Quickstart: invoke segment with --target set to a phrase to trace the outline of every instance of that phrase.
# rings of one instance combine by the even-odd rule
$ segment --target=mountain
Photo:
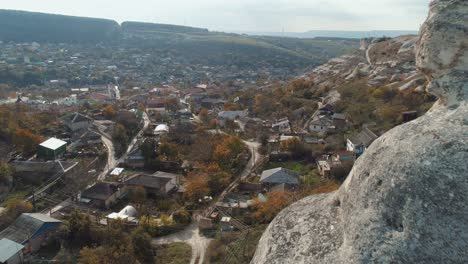
[[[418,34],[418,31],[400,30],[384,30],[362,31],[338,31],[316,30],[311,30],[311,31],[295,33],[296,32],[241,32],[249,35],[264,36],[290,37],[297,38],[349,38],[356,39],[367,38],[390,37],[396,37],[402,35],[414,35]]]

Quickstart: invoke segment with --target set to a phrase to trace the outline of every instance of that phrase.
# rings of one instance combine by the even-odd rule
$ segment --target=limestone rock
[[[468,263],[468,257],[468,53],[467,49],[468,15],[468,0],[439,0],[431,2],[430,15],[421,30],[417,53],[417,67],[430,80],[429,91],[441,98],[426,115],[391,130],[375,141],[359,159],[341,188],[337,192],[308,197],[283,210],[268,227],[261,239],[252,263],[258,264],[291,263]]]

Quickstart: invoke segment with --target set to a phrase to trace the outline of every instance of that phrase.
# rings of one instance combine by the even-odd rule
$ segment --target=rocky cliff
[[[468,259],[468,107],[467,99],[468,85],[468,0],[439,0],[431,2],[428,19],[422,27],[417,45],[416,60],[419,73],[424,75],[429,82],[428,90],[441,98],[427,114],[409,123],[394,128],[374,142],[365,154],[359,158],[350,174],[340,189],[333,193],[308,197],[292,205],[279,214],[263,234],[252,263],[466,263]],[[379,61],[372,60],[368,62],[373,65]],[[372,44],[368,44],[367,50],[372,49]]]

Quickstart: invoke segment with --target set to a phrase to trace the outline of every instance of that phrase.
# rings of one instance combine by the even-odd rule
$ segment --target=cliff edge
[[[437,95],[440,99],[427,114],[409,123],[394,128],[374,142],[364,155],[359,158],[350,174],[340,189],[333,193],[308,197],[283,210],[268,227],[261,239],[252,263],[439,263],[467,263],[468,256],[468,60],[468,0],[436,0],[431,2],[429,15],[421,30],[416,52],[417,69],[429,80],[428,91]]]

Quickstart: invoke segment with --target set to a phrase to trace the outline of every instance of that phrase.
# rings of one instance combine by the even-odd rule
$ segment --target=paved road
[[[182,231],[174,234],[159,238],[153,239],[153,244],[168,244],[176,242],[183,242],[189,244],[192,248],[192,255],[191,259],[190,264],[196,264],[198,258],[198,264],[204,264],[205,253],[208,246],[211,240],[201,235],[200,234],[197,223],[192,223],[189,227]]]

